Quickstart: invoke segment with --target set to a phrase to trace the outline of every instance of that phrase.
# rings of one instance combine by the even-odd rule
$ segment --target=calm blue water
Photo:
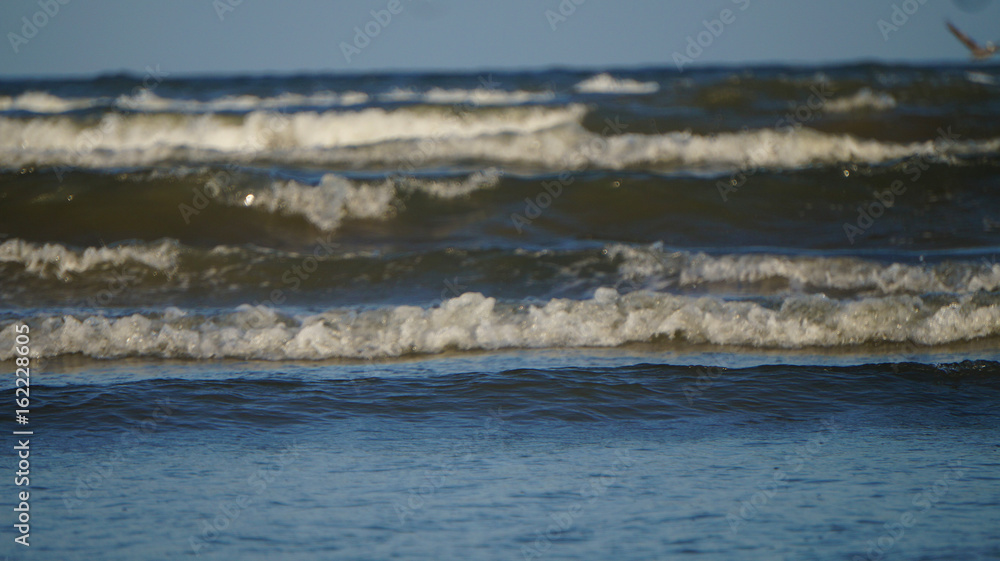
[[[1000,196],[999,67],[902,67],[865,65],[844,67],[425,75],[202,78],[107,76],[89,81],[0,81],[0,357],[13,373],[17,330],[30,329],[31,399],[31,435],[31,548],[16,545],[8,531],[0,552],[12,559],[784,559],[1000,559]],[[6,503],[14,508],[16,456],[1,455]]]

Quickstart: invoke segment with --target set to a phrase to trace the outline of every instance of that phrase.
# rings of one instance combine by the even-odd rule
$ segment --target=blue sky
[[[690,66],[757,62],[816,63],[863,60],[904,61],[967,61],[967,52],[943,27],[947,17],[980,41],[1000,39],[1000,0],[688,0],[684,1],[622,0],[163,0],[1,0],[0,27],[5,39],[0,48],[0,76],[40,76],[129,71],[141,73],[146,66],[157,66],[170,74],[294,72],[366,72],[376,70],[466,70],[514,68],[673,66],[675,52],[685,55],[689,37],[696,41],[708,22],[717,34],[701,36],[704,47]],[[711,25],[730,9],[729,24]],[[896,27],[879,29],[880,20]],[[893,24],[894,4],[899,11]]]

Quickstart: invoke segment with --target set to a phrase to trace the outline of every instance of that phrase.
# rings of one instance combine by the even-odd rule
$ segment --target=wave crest
[[[897,103],[894,97],[887,93],[875,92],[868,88],[862,88],[855,93],[849,96],[833,99],[827,102],[824,106],[824,110],[833,113],[846,113],[865,110],[874,111],[887,111],[895,108]]]
[[[586,79],[578,83],[574,86],[575,90],[581,93],[633,94],[643,94],[654,93],[658,91],[660,87],[658,83],[654,82],[640,82],[632,79],[622,78],[615,78],[611,75],[607,73],[601,73]]]
[[[37,244],[18,239],[13,239],[0,244],[0,263],[12,263],[21,265],[29,273],[44,278],[57,278],[63,281],[70,281],[73,275],[82,273],[101,267],[118,267],[132,262],[158,271],[169,272],[177,270],[180,253],[178,242],[170,240],[165,240],[153,245],[132,245],[100,248],[90,247],[80,250],[74,250],[59,244]]]
[[[704,135],[680,132],[647,135],[629,133],[605,136],[587,130],[582,124],[587,108],[576,104],[560,108],[529,106],[499,109],[481,109],[459,115],[442,108],[365,109],[358,111],[305,112],[288,115],[260,110],[246,115],[198,115],[108,114],[90,125],[64,116],[28,120],[0,117],[0,157],[8,167],[67,165],[90,167],[147,166],[184,160],[189,163],[284,162],[291,164],[340,165],[356,168],[425,168],[456,163],[523,166],[544,170],[619,169],[685,170],[716,173],[750,169],[799,169],[810,166],[849,163],[879,164],[916,156],[945,162],[955,157],[993,156],[1000,151],[1000,138],[943,143],[930,140],[905,144],[862,139],[846,134],[832,134],[806,128],[782,130],[762,129]]]
[[[610,288],[599,288],[590,300],[553,299],[541,305],[502,303],[477,293],[465,293],[434,308],[398,306],[360,312],[339,310],[312,315],[290,316],[264,306],[245,306],[218,316],[195,316],[172,308],[160,313],[113,318],[100,315],[39,317],[30,319],[33,357],[82,354],[96,358],[135,356],[191,359],[232,358],[269,360],[396,357],[412,354],[437,354],[453,349],[469,351],[523,348],[608,347],[664,339],[679,344],[706,344],[768,348],[838,347],[891,342],[937,345],[1000,335],[1000,304],[963,297],[947,302],[924,300],[909,295],[839,301],[819,295],[792,297],[773,304],[705,297],[698,298],[640,291],[621,296]],[[0,331],[0,360],[12,357],[14,327],[11,322]]]
[[[436,180],[413,178],[388,179],[378,184],[359,183],[334,174],[325,174],[317,186],[304,184],[296,181],[274,182],[269,190],[257,190],[230,201],[230,204],[243,205],[263,209],[267,212],[301,216],[322,230],[331,231],[337,229],[346,218],[371,219],[390,219],[400,206],[401,196],[407,192],[418,191],[439,198],[446,199],[465,196],[479,190],[493,188],[500,182],[501,172],[494,168],[474,173],[461,180]]]
[[[619,261],[619,273],[623,278],[660,288],[689,287],[710,283],[733,284],[756,284],[779,281],[796,290],[832,290],[856,293],[866,291],[873,294],[925,294],[939,292],[954,294],[1000,291],[1000,262],[947,262],[931,266],[925,265],[885,264],[848,257],[819,257],[754,254],[712,256],[702,253],[666,252],[659,243],[644,247],[615,244],[606,248],[608,257]]]

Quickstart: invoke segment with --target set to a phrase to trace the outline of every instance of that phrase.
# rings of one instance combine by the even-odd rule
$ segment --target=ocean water
[[[164,73],[0,82],[0,359],[8,371],[8,426],[30,434],[30,485],[15,485],[16,451],[1,455],[7,532],[0,553],[12,559],[761,559],[1000,559],[1000,66],[851,66],[616,70],[336,76],[182,77]],[[30,363],[30,405],[25,424],[15,422],[15,367]],[[30,491],[30,548],[17,544],[18,503],[19,491]]]

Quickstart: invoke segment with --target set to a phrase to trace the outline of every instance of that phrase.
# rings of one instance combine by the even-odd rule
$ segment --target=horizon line
[[[957,68],[994,68],[1000,66],[1000,62],[986,61],[974,61],[963,57],[960,61],[952,58],[905,60],[867,59],[845,59],[811,63],[807,62],[765,60],[737,63],[705,63],[679,71],[673,64],[659,63],[641,63],[633,65],[612,65],[596,66],[561,64],[531,66],[448,68],[435,67],[401,68],[380,68],[363,71],[345,71],[341,69],[301,69],[285,70],[269,69],[228,72],[201,71],[171,72],[167,68],[161,71],[170,73],[169,79],[228,79],[241,78],[322,76],[326,77],[381,76],[416,74],[442,75],[505,74],[559,72],[565,73],[671,71],[679,75],[689,72],[697,72],[743,68],[830,68],[860,66],[889,66],[910,67],[953,66]],[[0,82],[37,80],[51,81],[92,80],[118,78],[141,78],[146,72],[127,69],[93,72],[37,74],[0,74]]]

